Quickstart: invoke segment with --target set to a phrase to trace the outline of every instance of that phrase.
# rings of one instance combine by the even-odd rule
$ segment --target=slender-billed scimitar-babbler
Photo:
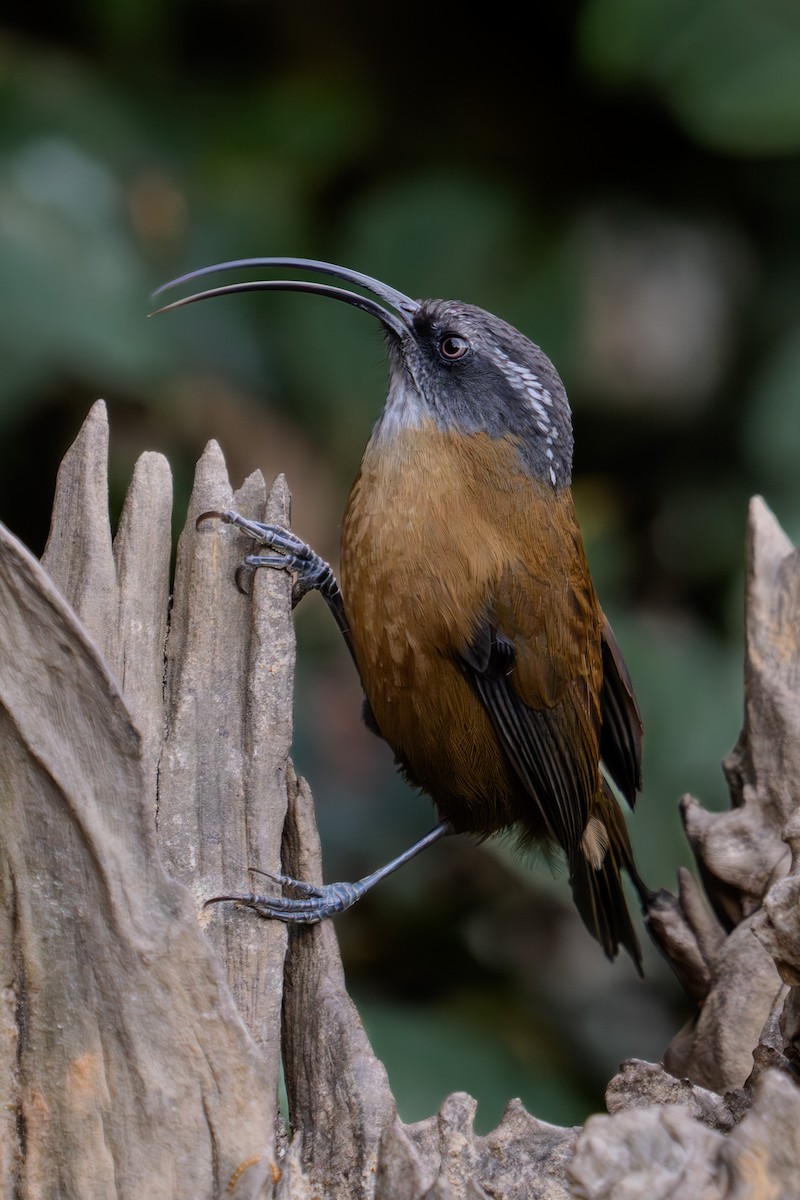
[[[360,882],[315,887],[280,876],[280,896],[232,895],[265,916],[292,922],[316,922],[350,906],[380,880],[446,833],[470,833],[480,838],[512,829],[523,843],[561,849],[566,859],[574,900],[585,925],[610,957],[623,945],[640,966],[640,952],[622,887],[621,871],[629,873],[645,910],[652,896],[636,872],[625,823],[608,776],[632,807],[641,785],[642,722],[626,665],[593,588],[571,494],[573,439],[571,414],[563,383],[544,352],[511,325],[478,307],[450,300],[414,300],[369,276],[329,263],[293,258],[263,258],[220,264],[185,275],[165,288],[230,268],[291,268],[344,281],[360,293],[328,282],[263,279],[205,290],[165,307],[174,308],[213,296],[252,290],[297,290],[344,301],[378,318],[385,331],[390,368],[389,391],[348,499],[341,531],[340,588],[328,564],[290,531],[248,520],[233,512],[217,514],[250,534],[261,546],[246,563],[287,569],[295,575],[295,598],[312,588],[322,592],[347,642],[364,688],[364,718],[369,727],[387,741],[405,778],[432,797],[440,822],[425,838]]]

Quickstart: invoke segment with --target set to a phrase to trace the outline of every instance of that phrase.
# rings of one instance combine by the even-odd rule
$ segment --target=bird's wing
[[[532,801],[548,834],[563,847],[571,864],[575,862],[599,786],[600,693],[602,684],[602,663],[597,604],[582,554],[576,559],[565,554],[565,563],[548,564],[555,569],[537,572],[519,559],[510,562],[461,656],[461,667],[485,709],[500,743]]]
[[[601,756],[612,778],[632,809],[642,785],[642,772],[641,767],[643,726],[641,714],[626,665],[607,619],[603,613],[601,630],[602,646],[603,682],[601,699],[602,717],[600,748]]]
[[[641,971],[641,955],[619,876],[622,869],[627,869],[643,898],[646,890],[636,874],[622,812],[599,770],[601,734],[600,704],[608,705],[606,690],[616,702],[627,677],[617,670],[607,684],[603,682],[603,660],[616,651],[615,664],[624,667],[615,642],[606,644],[604,619],[593,601],[591,613],[581,612],[594,597],[590,587],[568,588],[558,615],[554,615],[552,594],[546,609],[539,608],[527,582],[528,603],[522,611],[510,601],[516,588],[503,589],[476,628],[474,638],[461,657],[461,667],[489,717],[497,737],[533,805],[531,833],[544,832],[565,850],[575,903],[586,926],[612,959],[622,943]],[[637,759],[633,743],[611,740],[629,780]],[[581,639],[567,646],[562,639],[571,614],[583,614],[568,636]],[[535,612],[550,614],[538,631]],[[624,697],[634,704],[632,691],[623,691]],[[542,654],[543,641],[553,652]],[[524,839],[526,821],[520,820]]]

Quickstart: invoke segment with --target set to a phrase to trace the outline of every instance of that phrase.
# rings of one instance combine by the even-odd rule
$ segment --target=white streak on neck
[[[502,362],[505,376],[510,385],[523,399],[526,405],[534,415],[536,427],[544,437],[545,454],[549,462],[548,474],[553,487],[557,486],[556,466],[552,446],[558,435],[558,429],[552,424],[551,411],[553,404],[553,396],[533,371],[515,361],[497,347],[495,353]]]
[[[376,432],[382,437],[391,437],[412,429],[418,429],[426,420],[430,420],[430,414],[420,400],[419,394],[413,385],[409,383],[404,372],[393,374],[383,412],[376,426]]]

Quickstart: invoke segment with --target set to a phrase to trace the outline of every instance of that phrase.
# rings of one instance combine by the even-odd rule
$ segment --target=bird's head
[[[248,291],[283,290],[308,292],[343,301],[375,316],[386,330],[391,370],[389,393],[375,435],[387,438],[432,419],[440,428],[514,439],[526,470],[559,491],[570,484],[573,446],[571,415],[564,387],[552,363],[538,346],[505,321],[477,307],[455,301],[415,300],[368,276],[334,264],[299,258],[260,258],[216,264],[187,274],[164,285],[156,294],[210,273],[237,268],[296,268],[340,279],[368,291],[368,296],[326,283],[301,280],[258,280],[231,284],[192,294],[159,309],[159,313],[211,297]]]

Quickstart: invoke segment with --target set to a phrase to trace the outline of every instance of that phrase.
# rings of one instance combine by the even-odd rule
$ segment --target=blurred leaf
[[[374,131],[376,115],[374,109],[353,78],[336,74],[326,77],[315,71],[270,80],[267,87],[252,95],[249,102],[251,123],[273,154],[301,165],[314,176],[335,167],[340,170],[342,163],[359,154]]]
[[[90,157],[103,160],[105,169],[113,171],[134,164],[147,154],[147,138],[119,88],[107,83],[100,73],[82,66],[79,60],[53,51],[36,52],[20,45],[4,64],[5,69],[0,76],[0,146],[14,147],[35,139],[61,136],[81,148]]]
[[[535,221],[518,207],[510,189],[499,187],[480,175],[443,170],[431,170],[398,178],[394,176],[367,192],[349,214],[342,252],[351,263],[415,297],[456,298],[491,309],[497,298],[498,279],[514,277],[524,228],[526,241],[532,239]]]
[[[585,8],[579,34],[584,61],[602,77],[616,85],[647,82],[660,92],[689,133],[702,142],[725,151],[742,154],[783,154],[795,152],[800,146],[800,7],[785,0],[706,0],[701,5],[692,0],[592,0]]]
[[[125,226],[121,190],[102,167],[65,139],[44,138],[31,141],[17,153],[0,160],[0,275],[14,304],[6,306],[0,336],[3,358],[15,362],[25,347],[26,391],[52,374],[80,378],[92,372],[106,377],[110,385],[124,388],[151,380],[165,364],[165,341],[145,319],[148,282]],[[4,374],[0,380],[0,397],[7,409],[24,377]]]

